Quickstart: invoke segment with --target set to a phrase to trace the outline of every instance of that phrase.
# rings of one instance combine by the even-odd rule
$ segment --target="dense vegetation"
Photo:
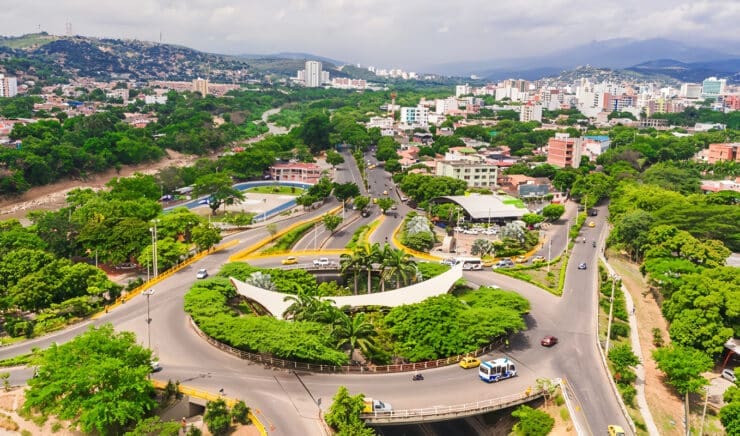
[[[432,298],[421,303],[393,308],[386,315],[376,312],[349,314],[316,297],[322,295],[338,295],[335,285],[325,284],[317,285],[314,277],[301,270],[263,270],[244,264],[226,264],[217,277],[197,282],[185,296],[185,308],[204,332],[217,339],[238,348],[253,352],[268,353],[280,358],[308,362],[340,365],[348,362],[350,354],[359,349],[368,358],[377,363],[386,363],[392,360],[416,361],[467,353],[497,338],[524,329],[522,314],[529,311],[529,303],[515,293],[493,289],[483,288],[466,295],[460,300],[450,295]],[[282,321],[270,316],[255,316],[249,306],[238,299],[232,285],[226,279],[228,275],[264,288],[286,292],[286,300],[293,302],[285,313],[293,322]]]

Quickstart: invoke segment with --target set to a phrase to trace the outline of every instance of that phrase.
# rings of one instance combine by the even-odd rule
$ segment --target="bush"
[[[265,253],[278,253],[287,251],[314,226],[314,223],[306,223],[285,234],[275,241],[275,246],[263,251]]]
[[[619,383],[618,388],[620,392],[625,403],[631,407],[634,407],[634,401],[636,394],[636,390],[634,386],[630,384],[625,384]]]
[[[421,232],[409,236],[405,235],[402,239],[402,244],[414,250],[422,252],[428,252],[434,246],[435,240],[434,234],[430,232]]]
[[[243,401],[239,400],[234,406],[231,411],[231,417],[232,421],[241,424],[246,424],[250,423],[250,419],[248,416],[250,410]]]
[[[230,427],[230,421],[229,412],[225,402],[223,399],[219,398],[218,400],[210,401],[206,404],[206,411],[203,419],[206,424],[209,431],[214,435],[221,435],[226,433]]]
[[[515,434],[529,436],[545,436],[550,433],[554,425],[554,419],[546,413],[536,409],[534,409],[526,405],[522,405],[512,412],[512,416],[519,419],[519,422],[512,428]]]
[[[653,344],[656,348],[660,348],[664,345],[664,341],[662,333],[660,329],[658,328],[653,328],[652,330],[653,340]]]
[[[619,337],[628,337],[630,332],[630,328],[628,324],[619,322],[613,322],[611,330],[611,339],[616,339]]]

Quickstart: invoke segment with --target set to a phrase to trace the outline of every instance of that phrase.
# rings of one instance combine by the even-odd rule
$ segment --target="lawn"
[[[299,196],[303,191],[303,189],[298,187],[278,185],[270,185],[268,186],[260,186],[252,188],[245,191],[247,193],[276,194],[287,195],[292,195]]]
[[[558,296],[562,295],[562,283],[561,276],[564,272],[563,268],[568,258],[567,256],[560,256],[554,260],[550,267],[550,273],[545,263],[540,266],[520,266],[513,268],[500,268],[494,270],[499,273],[525,281],[542,288]]]

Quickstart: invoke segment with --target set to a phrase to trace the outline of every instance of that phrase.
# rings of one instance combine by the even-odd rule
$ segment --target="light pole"
[[[605,353],[608,355],[610,343],[610,334],[612,321],[613,307],[614,294],[615,290],[615,285],[618,277],[615,273],[612,277],[612,287],[610,301],[610,306],[608,320],[608,324],[606,340]]]
[[[549,274],[550,270],[551,254],[552,240],[553,239],[550,239],[548,245],[548,258],[547,271]],[[567,250],[567,247],[566,248]]]
[[[150,228],[150,232],[152,233],[152,252],[153,278],[156,278],[158,275],[158,263],[157,240],[157,220],[153,220],[153,227]]]
[[[151,351],[151,342],[150,325],[152,320],[150,316],[150,298],[154,293],[154,289],[149,289],[143,292],[143,293],[147,298],[147,318],[146,316],[147,330],[148,347]]]

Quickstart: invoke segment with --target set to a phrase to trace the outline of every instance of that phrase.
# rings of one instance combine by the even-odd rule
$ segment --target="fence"
[[[524,392],[503,397],[468,403],[446,406],[437,406],[426,408],[395,410],[388,412],[382,412],[364,413],[360,417],[375,423],[377,418],[380,421],[408,421],[417,418],[451,416],[463,416],[481,413],[489,411],[501,409],[531,401],[540,397],[545,394],[544,390],[527,388]]]
[[[436,368],[458,363],[463,357],[472,356],[477,356],[491,352],[502,345],[503,339],[494,342],[472,352],[430,361],[387,365],[342,365],[316,364],[279,359],[267,354],[252,353],[232,347],[213,338],[204,333],[190,317],[189,319],[192,327],[196,333],[210,344],[219,349],[242,359],[270,366],[284,369],[323,373],[381,374],[386,373],[397,373]]]
[[[215,394],[202,390],[178,384],[178,391],[183,394],[192,397],[203,399],[207,401],[214,401],[222,398],[226,404],[231,409],[239,400],[226,397],[221,395]],[[265,427],[257,417],[250,409],[247,415],[262,436],[267,436],[267,432]],[[167,383],[162,381],[153,379],[151,382],[154,387],[158,389],[165,389]]]

